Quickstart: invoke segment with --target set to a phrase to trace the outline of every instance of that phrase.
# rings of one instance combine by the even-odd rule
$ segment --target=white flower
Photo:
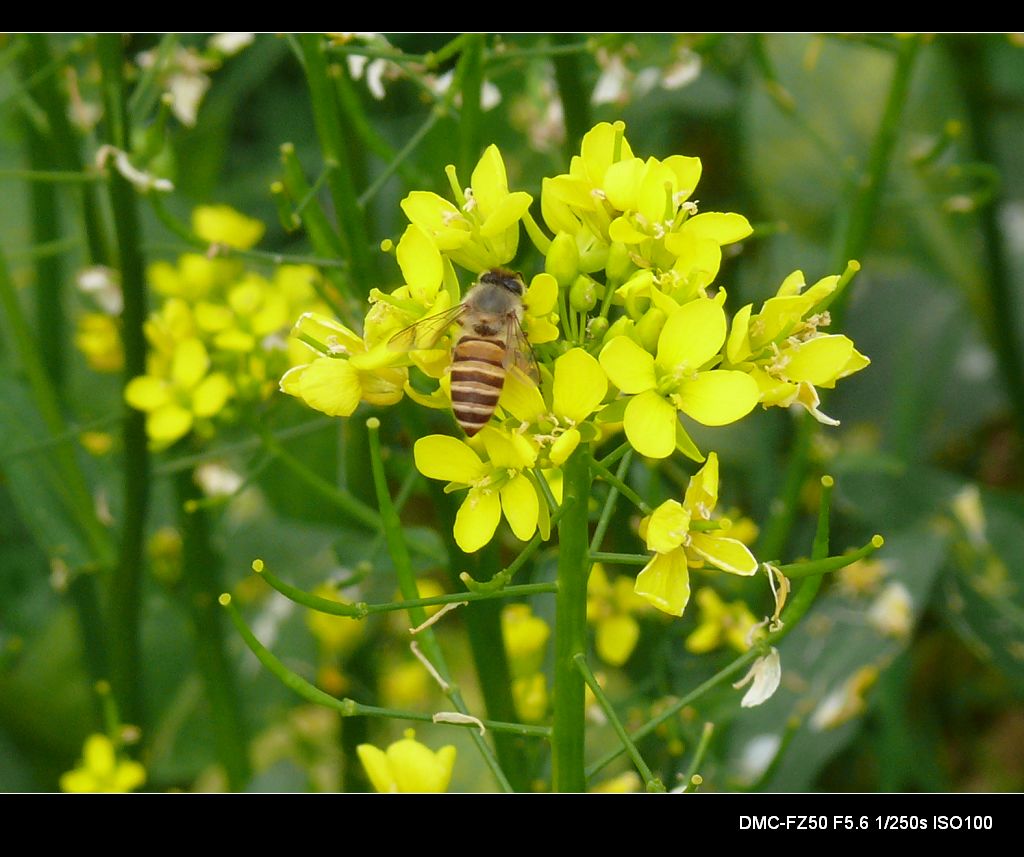
[[[217,33],[210,38],[208,44],[209,46],[225,56],[233,56],[255,41],[255,33]]]
[[[772,646],[769,654],[758,658],[743,679],[733,684],[734,688],[738,689],[752,682],[751,686],[742,699],[741,706],[745,708],[754,707],[761,704],[773,696],[779,686],[781,678],[781,662],[778,650]]]
[[[80,270],[75,274],[75,281],[79,290],[93,298],[106,315],[117,316],[121,314],[123,306],[123,300],[118,271],[102,265],[93,265]]]

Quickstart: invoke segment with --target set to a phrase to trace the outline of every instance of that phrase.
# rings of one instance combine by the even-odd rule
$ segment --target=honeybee
[[[496,267],[482,274],[459,305],[424,319],[396,333],[389,341],[389,347],[399,350],[430,349],[457,322],[461,328],[453,349],[450,369],[452,410],[456,421],[468,437],[472,437],[488,423],[497,406],[507,373],[511,369],[522,372],[535,380],[539,377],[534,355],[522,327],[524,284],[520,274]]]

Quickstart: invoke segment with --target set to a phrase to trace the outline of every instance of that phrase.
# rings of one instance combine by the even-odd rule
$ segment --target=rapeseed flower
[[[362,744],[357,747],[357,753],[375,790],[382,793],[443,793],[448,789],[456,757],[456,747],[448,745],[435,752],[415,739],[415,730],[409,729],[404,732],[404,738],[390,745],[383,751],[369,744]]]
[[[146,775],[144,767],[136,761],[120,758],[114,745],[110,738],[102,734],[93,734],[86,739],[83,749],[83,755],[79,767],[65,773],[60,777],[60,787],[63,792],[84,793],[121,793],[134,791],[145,783]]]

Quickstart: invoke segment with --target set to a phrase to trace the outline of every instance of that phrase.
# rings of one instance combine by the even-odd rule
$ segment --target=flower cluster
[[[164,449],[192,432],[208,436],[217,420],[232,417],[232,406],[266,399],[283,373],[302,351],[285,334],[298,313],[326,309],[317,294],[318,272],[310,266],[282,265],[269,278],[248,270],[239,258],[186,253],[175,262],[157,261],[148,268],[148,281],[161,300],[144,325],[149,347],[146,373],[131,380],[124,391],[127,403],[147,414],[146,430],[154,449]],[[225,206],[198,207],[193,214],[193,230],[211,245],[245,250],[253,246],[264,233],[263,225]],[[106,352],[96,343],[108,330],[96,327],[90,340],[80,331],[79,343],[94,364]]]
[[[683,502],[666,501],[645,521],[642,534],[654,555],[636,581],[636,594],[668,614],[681,615],[689,597],[688,568],[698,566],[751,576],[759,565],[742,542],[726,534],[728,521],[711,517],[717,500],[718,462],[714,452],[705,455],[689,435],[686,420],[713,427],[734,423],[760,407],[801,406],[822,422],[835,423],[820,410],[819,392],[869,364],[847,336],[825,333],[830,320],[827,308],[843,283],[832,275],[807,288],[798,270],[757,311],[749,304],[730,317],[726,289],[717,282],[725,249],[752,234],[751,225],[741,214],[699,210],[694,197],[703,169],[699,158],[675,155],[662,159],[635,155],[621,122],[599,124],[586,134],[566,173],[543,179],[539,207],[543,226],[532,216],[533,196],[510,188],[505,163],[496,146],[487,148],[465,186],[449,166],[450,197],[413,190],[400,203],[409,223],[393,250],[404,282],[390,291],[373,290],[361,332],[314,313],[301,317],[293,334],[316,354],[283,376],[280,388],[326,414],[350,416],[360,404],[393,405],[405,397],[438,410],[473,403],[474,429],[466,439],[435,433],[415,442],[415,463],[421,474],[447,483],[446,491],[466,492],[454,525],[455,541],[468,553],[492,541],[503,517],[518,540],[550,536],[552,508],[561,503],[562,471],[569,458],[619,432],[640,455],[661,460],[679,452],[704,466],[692,479]],[[496,279],[521,283],[522,306],[478,323],[479,307],[465,302],[469,287]],[[458,372],[460,390],[453,394],[453,346],[468,329],[499,350],[480,353],[500,369]],[[600,633],[610,663],[627,659],[636,629],[627,607],[605,607],[607,630]],[[520,279],[505,267],[527,254],[519,244],[523,230],[544,261],[532,275]]]

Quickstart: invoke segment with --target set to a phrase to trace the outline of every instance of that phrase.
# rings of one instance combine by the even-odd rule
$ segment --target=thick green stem
[[[575,50],[579,42],[588,38],[580,34],[562,33],[552,36],[559,51],[552,53],[555,70],[555,74],[565,119],[566,135],[564,149],[567,160],[579,152],[579,147],[583,137],[590,128],[589,104],[591,94],[583,79],[580,54]]]
[[[108,592],[111,677],[114,692],[123,717],[134,723],[143,723],[140,634],[140,591],[144,559],[145,528],[149,499],[150,466],[144,413],[129,408],[122,427],[124,455],[124,518],[122,524],[119,560],[110,578]],[[140,247],[140,229],[135,194],[131,185],[115,170],[110,170],[109,195],[117,242],[117,253],[124,299],[121,334],[125,352],[124,383],[146,372],[146,344],[143,328],[147,313],[144,262]],[[102,73],[107,143],[126,152],[130,145],[130,126],[127,114],[123,75],[124,58],[120,33],[97,36],[97,47]]]
[[[1020,293],[1014,284],[998,219],[1003,194],[997,191],[995,198],[978,210],[987,274],[986,317],[983,321],[993,344],[1005,388],[1015,410],[1018,429],[1024,435],[1024,350],[1020,338]],[[986,36],[962,36],[945,42],[953,59],[971,128],[971,134],[978,159],[988,164],[995,164],[997,160],[993,129],[997,106],[992,96],[993,84],[984,50]]]
[[[325,165],[329,169],[328,184],[346,253],[350,260],[354,277],[368,291],[376,282],[375,266],[369,250],[370,243],[351,172],[336,94],[328,69],[323,35],[311,33],[297,36],[302,53],[314,117]]]
[[[553,790],[561,792],[584,792],[586,787],[584,769],[585,707],[584,680],[576,665],[575,657],[586,652],[586,594],[590,563],[588,552],[589,539],[587,510],[591,486],[589,451],[581,445],[565,463],[563,488],[565,499],[570,505],[558,524],[559,546],[557,576],[554,682],[553,758],[552,756]]]
[[[74,173],[83,173],[83,164],[78,145],[78,136],[72,128],[68,116],[68,106],[56,75],[46,75],[41,77],[34,91],[34,98],[45,114],[50,133],[48,139],[52,149],[54,162],[62,169]],[[83,225],[89,250],[90,261],[94,264],[109,264],[110,256],[105,237],[104,221],[95,186],[85,181],[78,189]],[[36,74],[54,62],[45,34],[27,34],[23,37],[28,45],[26,52],[28,66],[35,70]]]
[[[183,551],[183,575],[195,637],[195,657],[198,670],[203,679],[218,760],[224,766],[231,790],[243,790],[251,775],[246,728],[233,665],[228,657],[221,614],[217,606],[217,599],[222,590],[220,575],[221,562],[211,543],[208,514],[201,509],[191,513],[185,509],[202,496],[194,481],[192,472],[182,472],[175,476],[176,496]]]

